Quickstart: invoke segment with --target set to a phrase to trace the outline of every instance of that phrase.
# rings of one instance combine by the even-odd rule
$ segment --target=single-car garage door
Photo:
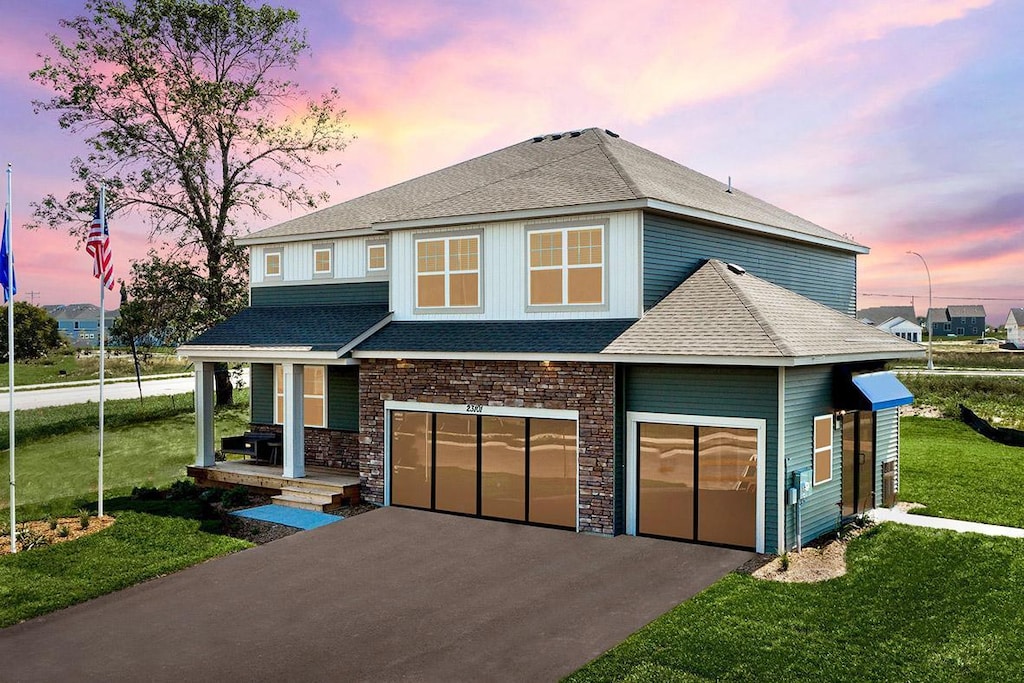
[[[757,429],[722,426],[637,421],[633,433],[634,476],[630,483],[634,488],[632,499],[635,503],[635,534],[755,549],[758,544],[758,469],[759,433]]]
[[[576,529],[577,477],[577,428],[575,420],[532,417],[398,410],[390,410],[390,504],[451,513]]]

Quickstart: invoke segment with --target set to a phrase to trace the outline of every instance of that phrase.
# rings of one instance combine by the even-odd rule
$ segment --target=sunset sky
[[[342,165],[333,177],[311,178],[311,185],[330,191],[333,204],[537,135],[594,126],[611,129],[625,138],[722,181],[731,174],[735,186],[872,248],[859,262],[860,306],[915,304],[921,316],[927,307],[927,286],[922,263],[906,250],[921,251],[931,267],[936,305],[983,303],[991,324],[1003,324],[1008,306],[1024,304],[1024,3],[1007,0],[720,2],[685,0],[387,1],[277,0],[300,11],[313,50],[295,77],[311,93],[338,86],[356,139],[337,159]],[[20,298],[42,304],[100,300],[88,257],[69,236],[48,230],[26,231],[31,202],[70,188],[69,160],[85,151],[78,139],[57,127],[55,114],[33,114],[32,101],[50,94],[28,78],[61,18],[82,13],[83,1],[34,2],[0,0],[5,22],[5,57],[0,64],[0,155],[14,167],[14,242]],[[127,216],[110,223],[117,276],[147,250],[148,229],[142,216]],[[245,222],[244,233],[299,215],[267,204],[271,219]]]

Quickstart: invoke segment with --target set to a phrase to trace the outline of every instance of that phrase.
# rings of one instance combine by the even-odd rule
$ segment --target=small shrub
[[[28,550],[49,545],[50,541],[45,535],[26,526],[24,526],[16,532],[16,539],[22,550]]]
[[[57,536],[61,538],[67,538],[70,534],[70,528],[65,525],[61,525],[57,530]]]
[[[164,497],[162,492],[157,488],[149,486],[137,486],[132,489],[131,496],[132,500],[160,500]]]
[[[222,489],[213,488],[209,488],[202,491],[199,495],[199,500],[206,503],[210,503],[220,501],[223,493]]]
[[[194,498],[199,492],[199,487],[190,479],[174,481],[168,488],[167,493],[168,498],[172,500],[178,500]]]
[[[84,530],[88,528],[90,524],[90,514],[87,510],[81,509],[78,512],[80,528]]]
[[[228,490],[222,495],[221,500],[224,507],[232,508],[242,506],[248,501],[249,491],[247,487],[242,485],[238,485]]]
[[[44,518],[48,525],[48,528],[52,531],[56,529],[58,524],[57,520],[50,515],[46,515]]]
[[[780,556],[780,570],[784,572],[789,570],[790,564],[790,557],[788,553],[784,553],[784,554]]]

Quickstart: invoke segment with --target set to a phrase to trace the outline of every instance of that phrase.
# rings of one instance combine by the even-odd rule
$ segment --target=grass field
[[[959,404],[964,404],[980,416],[990,421],[997,417],[997,425],[1024,430],[1024,377],[983,377],[916,375],[900,375],[901,380],[914,395],[916,405],[925,405],[939,408],[945,417],[959,419]]]
[[[99,358],[96,352],[86,356],[77,357],[75,352],[52,354],[44,358],[32,361],[15,363],[15,386],[71,381],[96,380],[99,376]],[[191,364],[171,354],[150,355],[141,363],[140,370],[142,375],[164,374],[186,372],[191,371]],[[130,352],[111,352],[108,356],[105,366],[105,378],[135,377],[134,363]],[[0,366],[0,387],[6,388],[8,384],[8,364],[3,362]]]
[[[692,599],[670,611],[567,679],[575,682],[606,681],[1018,681],[1022,679],[1021,657],[1024,641],[1024,540],[999,538],[890,525],[880,527],[851,542],[848,553],[848,575],[819,584],[784,584],[733,573]]]
[[[118,518],[111,528],[77,540],[0,557],[0,628],[184,568],[211,558],[252,546],[247,542],[210,532],[216,530],[216,520],[204,520],[204,510],[194,501],[163,501],[149,503],[122,498],[109,501],[108,510]]]
[[[1022,494],[1024,490],[1024,449],[1001,445],[988,440],[958,421],[909,417],[901,419],[900,499],[927,505],[921,514],[1024,528],[1024,508]]]
[[[938,368],[986,369],[1024,369],[1024,352],[1014,352],[1003,350],[991,345],[978,345],[967,342],[938,342],[933,345],[933,365]],[[927,361],[925,356],[919,359],[902,359],[893,363],[896,368],[925,368]]]
[[[50,414],[54,423],[63,424],[63,428],[16,443],[17,514],[20,520],[36,519],[47,513],[57,516],[70,513],[82,505],[96,503],[98,436],[95,417],[97,405],[85,405],[40,409]],[[110,416],[105,432],[104,465],[105,488],[108,496],[124,495],[137,485],[161,486],[183,476],[185,466],[194,459],[195,427],[190,394],[176,397],[176,407],[171,408],[169,397],[146,400],[146,405],[154,407],[140,416],[138,402],[133,400],[110,402],[105,409]],[[215,422],[215,436],[243,433],[248,423],[248,391],[235,390],[235,406],[218,410]],[[0,471],[7,473],[8,455],[6,451],[0,456]],[[8,508],[7,487],[0,495],[0,507]],[[56,428],[46,423],[44,413],[39,431]],[[18,411],[19,425],[24,415]]]

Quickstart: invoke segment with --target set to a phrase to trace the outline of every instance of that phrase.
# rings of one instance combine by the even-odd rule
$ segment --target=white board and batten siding
[[[367,273],[367,243],[387,243],[387,237],[382,235],[344,238],[331,240],[311,240],[307,242],[290,242],[277,245],[258,245],[250,247],[250,284],[257,285],[283,283],[293,284],[336,281],[345,281],[386,278],[386,273]],[[313,277],[313,249],[327,244],[333,247],[331,277]],[[264,278],[264,254],[268,251],[276,251],[282,254],[282,278]]]
[[[639,212],[632,211],[586,216],[574,216],[563,221],[553,218],[525,221],[502,222],[426,230],[405,230],[391,234],[391,294],[395,320],[531,320],[617,318],[639,318],[642,311],[642,296],[640,266],[641,241]],[[556,307],[552,310],[527,310],[527,280],[528,276],[527,229],[542,226],[557,226],[561,221],[578,227],[591,220],[597,225],[607,225],[605,237],[605,305],[598,310],[567,310],[571,307]],[[417,312],[415,305],[416,289],[416,238],[429,234],[481,234],[481,309],[465,313],[448,310],[436,312]]]

